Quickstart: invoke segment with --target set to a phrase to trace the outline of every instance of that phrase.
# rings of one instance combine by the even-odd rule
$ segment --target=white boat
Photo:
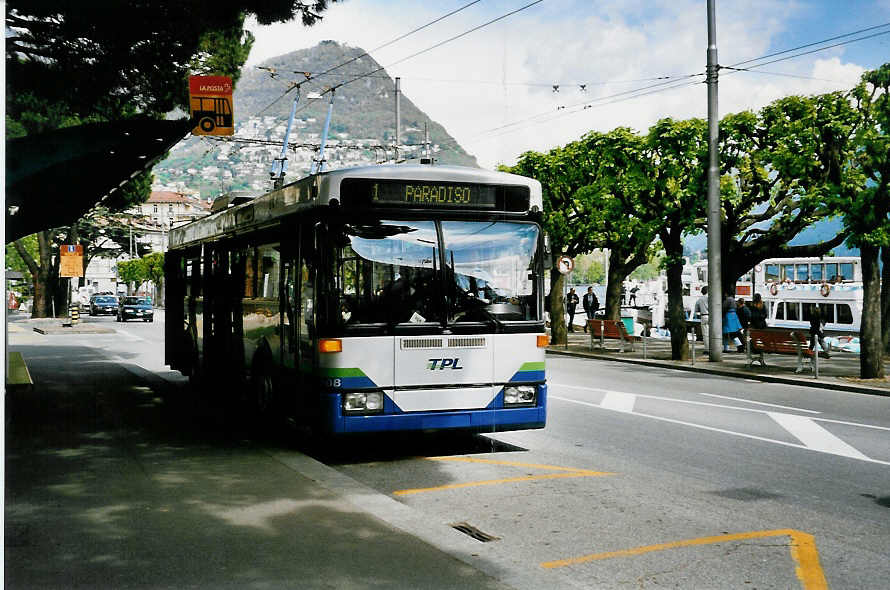
[[[736,296],[750,302],[754,293],[759,293],[767,307],[767,325],[777,327],[809,329],[811,316],[817,304],[825,321],[825,331],[829,334],[858,334],[860,329],[863,299],[861,264],[859,257],[813,257],[809,258],[775,258],[764,260],[736,283]],[[690,274],[689,291],[700,294],[700,287],[707,284],[707,261],[700,261],[695,264]],[[693,302],[697,297],[688,297]]]

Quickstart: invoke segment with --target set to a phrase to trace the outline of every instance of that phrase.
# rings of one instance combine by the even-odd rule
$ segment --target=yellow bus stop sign
[[[83,245],[60,245],[60,256],[59,277],[84,277],[83,262]]]
[[[189,83],[191,117],[198,123],[191,133],[196,135],[230,136],[234,134],[234,122],[232,96],[233,87],[231,78],[223,76],[190,76]]]

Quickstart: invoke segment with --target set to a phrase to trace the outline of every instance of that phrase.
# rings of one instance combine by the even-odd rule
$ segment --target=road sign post
[[[192,131],[193,135],[234,136],[234,114],[232,96],[233,87],[231,78],[223,76],[190,76],[189,81],[190,107],[191,116],[197,125]]]

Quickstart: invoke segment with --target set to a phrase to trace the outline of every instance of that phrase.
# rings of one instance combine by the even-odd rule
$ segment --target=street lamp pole
[[[708,279],[709,341],[709,355],[712,362],[722,361],[722,300],[721,255],[722,240],[721,235],[721,205],[720,200],[718,138],[719,127],[718,112],[718,68],[716,38],[715,0],[707,0],[708,39],[707,58],[708,118],[708,145],[709,149],[707,237],[708,257]]]

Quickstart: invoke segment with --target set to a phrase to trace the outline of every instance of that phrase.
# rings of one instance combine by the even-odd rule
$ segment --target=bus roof
[[[436,166],[416,164],[400,164],[344,168],[305,177],[242,204],[221,210],[209,216],[171,230],[169,236],[170,247],[174,248],[217,236],[229,234],[247,228],[255,228],[270,224],[282,216],[304,209],[341,203],[341,186],[344,180],[353,179],[399,181],[429,183],[443,182],[518,187],[527,188],[529,196],[528,211],[542,211],[542,196],[541,183],[534,179],[513,174],[459,166]]]

